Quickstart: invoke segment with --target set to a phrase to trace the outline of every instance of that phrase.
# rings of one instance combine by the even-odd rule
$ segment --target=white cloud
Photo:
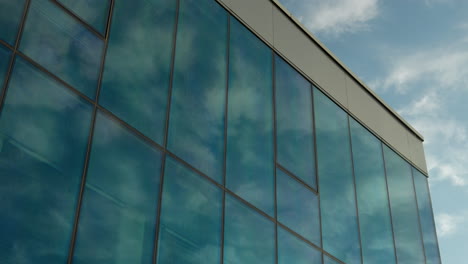
[[[436,215],[435,219],[438,232],[438,235],[440,238],[449,236],[453,234],[457,231],[459,231],[460,227],[463,226],[464,223],[466,219],[466,214],[461,214],[457,215],[453,214],[442,213],[437,215]]]
[[[378,16],[379,12],[379,0],[330,0],[326,1],[320,0],[296,1],[292,0],[284,0],[285,5],[292,10],[293,12],[304,25],[315,34],[325,34],[335,36],[347,32],[355,32],[368,29],[369,25],[368,22]]]

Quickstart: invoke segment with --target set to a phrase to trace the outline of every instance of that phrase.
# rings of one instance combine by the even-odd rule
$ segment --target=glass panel
[[[277,121],[276,125],[277,129],[277,161],[283,166],[316,190],[315,164],[313,135],[312,100],[310,83],[283,60],[279,56],[275,56],[275,64],[276,70],[275,74],[276,82],[276,115]]]
[[[2,45],[0,43],[0,93],[1,93],[4,83],[5,78],[7,73],[11,57],[11,51]]]
[[[424,246],[426,259],[426,264],[440,264],[441,262],[439,250],[437,240],[437,236],[434,223],[434,218],[430,199],[428,182],[426,177],[413,167],[413,174],[418,206],[419,212],[420,221],[423,237]]]
[[[60,0],[58,1],[68,8],[73,12],[100,32],[104,34],[106,27],[110,2],[109,0]]]
[[[275,224],[232,196],[226,195],[225,215],[224,256],[224,263],[229,264],[273,264],[275,261]]]
[[[222,201],[222,190],[182,165],[168,157],[166,161],[164,186],[162,202],[160,231],[158,255],[158,263],[197,264],[220,263],[221,243]]]
[[[356,188],[359,214],[363,259],[363,263],[396,263],[390,211],[389,207],[387,187],[382,152],[381,142],[355,120],[350,117],[350,124],[355,177],[356,181]]]
[[[320,197],[323,249],[327,251],[348,264],[361,263],[358,226],[356,211],[356,205],[349,137],[347,114],[327,97],[317,89],[314,88],[314,99],[317,143],[317,153]]]
[[[231,18],[229,82],[227,161],[227,187],[246,200],[270,215],[274,215],[274,171],[272,82],[272,53],[270,49],[235,19]]]
[[[6,264],[29,263],[42,263],[59,264],[66,263],[83,168],[93,107],[56,82],[21,59],[16,59],[0,121],[0,212],[0,231],[1,237],[0,250],[1,262]]]
[[[107,53],[102,86],[100,96],[100,104],[143,133],[157,142],[163,145],[166,117],[166,111],[171,62],[171,57],[175,10],[176,1],[170,0],[145,0],[143,1],[115,1],[110,36]]]
[[[321,252],[309,245],[293,235],[282,228],[278,227],[278,264],[318,264],[322,263],[321,258]]]
[[[390,202],[392,215],[394,235],[395,239],[398,264],[415,264],[424,263],[424,254],[421,239],[420,229],[418,219],[418,214],[414,191],[410,165],[406,162],[394,152],[386,146],[384,146],[384,153]]]
[[[180,4],[178,32],[171,109],[169,128],[168,149],[198,169],[222,184],[223,180],[224,148],[224,120],[226,94],[227,46],[227,12],[213,0],[182,0]]]
[[[324,255],[324,262],[322,263],[327,264],[340,264],[339,262],[326,255]]]
[[[161,153],[148,145],[123,127],[103,114],[98,112],[96,122],[91,154],[81,212],[74,258],[74,263],[150,263],[153,256],[155,227],[161,166]]]
[[[318,197],[310,190],[300,183],[279,169],[277,169],[277,213],[278,221],[290,228],[292,230],[301,235],[316,245],[320,246],[320,226]]]
[[[0,0],[0,39],[4,41],[13,46],[15,45],[17,35],[19,27],[24,11],[24,7],[26,0]]]
[[[32,0],[21,41],[21,51],[51,72],[90,98],[94,99],[99,77],[100,66],[103,49],[103,41],[98,38],[81,24],[68,15],[50,1],[44,0]]]

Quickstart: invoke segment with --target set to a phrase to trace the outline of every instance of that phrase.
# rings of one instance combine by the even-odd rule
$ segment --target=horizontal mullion
[[[318,191],[306,183],[301,179],[291,172],[284,167],[278,162],[276,162],[276,167],[291,177],[295,180],[303,185],[308,189],[317,195],[319,195]]]

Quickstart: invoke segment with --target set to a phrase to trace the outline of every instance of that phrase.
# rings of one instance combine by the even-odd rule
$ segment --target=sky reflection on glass
[[[1,237],[0,250],[1,262],[6,264],[33,263],[61,264],[66,262],[80,184],[91,120],[92,106],[23,60],[17,59],[14,67],[0,120],[0,191],[0,231]]]
[[[166,163],[161,213],[160,234],[159,238],[158,259],[159,264],[171,263],[184,264],[215,264],[220,262],[221,244],[222,202],[222,190],[187,168],[168,157]]]
[[[396,263],[395,250],[394,246],[388,196],[383,159],[381,142],[354,119],[350,118],[350,123],[354,168],[359,215],[362,247],[364,264],[381,263]]]
[[[0,39],[4,41],[13,46],[15,45],[17,35],[19,27],[20,22],[22,17],[26,0],[0,0]]]
[[[11,56],[11,51],[2,45],[0,43],[0,93],[1,93],[8,68]]]
[[[273,217],[274,211],[274,170],[272,84],[272,53],[270,49],[234,18],[231,18],[230,34],[230,42],[228,104],[227,172],[226,179],[227,188],[233,191],[241,197]]]
[[[182,0],[180,4],[178,31],[171,107],[168,142],[168,149],[219,183],[223,184],[224,143],[224,135],[227,57],[227,12],[213,0]]]
[[[50,1],[44,0],[32,0],[26,21],[21,41],[20,50],[34,60],[51,72],[90,98],[94,99],[98,81],[102,54],[104,45],[103,41],[92,33],[81,24],[72,18]]]
[[[293,235],[284,229],[278,226],[278,264],[321,264],[321,252]]]
[[[110,35],[99,102],[103,106],[156,142],[163,144],[166,118],[166,110],[170,73],[176,0],[147,0],[145,1],[115,1]]]
[[[68,8],[77,15],[92,26],[98,31],[102,33],[105,33],[110,3],[110,0],[60,0],[58,1]]]
[[[348,127],[347,114],[320,91],[314,87],[314,99],[317,145],[317,151],[320,198],[323,248],[341,260],[349,264],[361,263],[358,226],[356,211],[356,204],[349,138]]]

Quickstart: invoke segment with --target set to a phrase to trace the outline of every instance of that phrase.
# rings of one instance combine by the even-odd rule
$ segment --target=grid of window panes
[[[214,0],[73,0],[0,0],[0,81],[1,85],[0,142],[0,262],[5,264],[28,263],[227,263],[231,264],[344,263],[441,263],[426,177],[380,141],[275,53]]]

